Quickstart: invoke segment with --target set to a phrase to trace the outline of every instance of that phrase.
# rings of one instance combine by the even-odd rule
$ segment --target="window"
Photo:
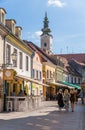
[[[6,51],[6,64],[10,64],[11,54],[11,46],[7,44]]]
[[[32,77],[35,78],[35,70],[33,68]]]
[[[38,79],[38,69],[36,72],[36,79]]]
[[[47,78],[49,78],[49,70],[47,70]]]
[[[55,78],[55,72],[53,72],[53,78]]]
[[[52,72],[50,71],[50,78],[53,78],[51,77],[52,75],[51,76]]]
[[[75,78],[75,85],[76,83],[76,76]]]
[[[28,71],[28,66],[29,68],[28,64],[29,64],[28,56],[26,56],[26,71]]]
[[[80,78],[78,78],[78,84],[82,83],[81,82]]]
[[[41,70],[40,72],[40,81],[42,77],[41,74]]]
[[[73,83],[73,77],[71,77],[71,83]]]
[[[17,57],[15,61],[14,59],[13,62],[13,66],[16,67],[17,67]],[[16,55],[17,56],[17,49],[14,48],[14,52]]]
[[[44,47],[48,46],[46,45],[48,44],[44,43]]]
[[[22,60],[23,62],[22,52],[19,52],[19,68],[22,69]]]

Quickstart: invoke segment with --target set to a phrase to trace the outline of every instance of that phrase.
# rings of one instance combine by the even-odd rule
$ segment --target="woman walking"
[[[59,89],[59,91],[57,97],[58,102],[59,110],[62,110],[60,109],[64,107],[63,98],[63,94],[62,89]]]
[[[72,112],[74,112],[74,108],[76,97],[74,89],[71,89],[70,92],[70,99]]]
[[[69,95],[68,89],[65,89],[64,91],[63,100],[64,104],[64,108],[65,108],[67,112],[69,108],[69,106],[70,94]]]
[[[82,103],[83,105],[84,103],[84,94],[85,96],[84,91],[82,88],[80,93],[80,95],[79,93]]]

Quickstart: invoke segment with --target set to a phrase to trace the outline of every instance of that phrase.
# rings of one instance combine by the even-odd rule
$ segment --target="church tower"
[[[48,54],[52,54],[52,38],[53,38],[51,34],[50,33],[51,31],[48,24],[49,24],[48,18],[47,17],[47,13],[45,13],[45,17],[43,23],[44,21],[44,26],[41,31],[42,31],[41,40],[41,49],[47,53]]]

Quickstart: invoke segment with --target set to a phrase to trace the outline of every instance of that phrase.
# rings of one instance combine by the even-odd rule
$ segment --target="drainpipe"
[[[5,54],[6,48],[5,47],[6,41],[6,37],[9,35],[5,35],[4,37],[4,41],[3,52],[3,66],[5,69],[5,56],[6,52]]]
[[[5,55],[6,57],[6,37],[10,34],[8,34],[4,36],[4,40],[3,51],[3,65],[2,66],[4,70],[6,68],[5,64],[6,65],[5,59],[6,59]],[[6,111],[6,102],[7,90],[7,81],[5,80],[3,80],[4,86],[4,99],[3,110]]]
[[[33,54],[31,56],[31,78],[33,78],[33,63],[34,51]],[[32,95],[32,81],[31,83],[31,97]]]

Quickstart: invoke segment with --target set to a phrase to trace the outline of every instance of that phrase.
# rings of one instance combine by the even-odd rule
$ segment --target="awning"
[[[52,84],[57,86],[66,87],[67,87],[67,85],[56,82],[47,82],[48,84]]]
[[[66,85],[72,88],[81,89],[81,87],[77,85],[72,84],[67,82],[59,81],[59,83]]]
[[[37,80],[35,80],[31,78],[21,75],[17,75],[16,78],[20,78],[26,81],[30,81],[30,82],[38,84],[44,86],[49,87],[49,85],[45,84],[42,83]]]

